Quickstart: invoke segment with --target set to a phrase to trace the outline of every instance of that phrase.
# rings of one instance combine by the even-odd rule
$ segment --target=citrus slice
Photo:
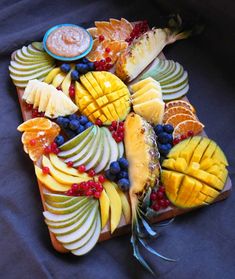
[[[51,121],[51,128],[44,130],[43,129],[39,130],[29,131],[25,131],[22,136],[22,142],[24,146],[24,151],[29,154],[30,159],[34,161],[35,162],[43,155],[45,147],[50,145],[54,140],[57,135],[59,134],[60,130],[59,126]]]
[[[98,37],[97,28],[95,27],[90,27],[92,28],[88,28],[87,30],[93,38],[94,38]]]
[[[179,123],[184,121],[187,120],[196,120],[195,117],[189,114],[179,113],[180,114],[176,114],[169,117],[165,123],[166,124],[170,124],[174,127],[176,127]]]
[[[194,117],[194,113],[189,109],[184,107],[185,106],[174,106],[169,108],[165,111],[164,116],[163,122],[166,122],[169,118],[170,117],[173,115],[181,113],[186,114],[188,114]]]
[[[173,100],[175,101],[171,101],[167,103],[166,102],[165,108],[166,110],[172,107],[181,106],[182,106],[190,110],[194,113],[195,113],[195,108],[188,102],[184,100]]]
[[[179,123],[175,128],[173,133],[173,137],[175,138],[179,137],[183,135],[188,135],[186,134],[190,131],[193,132],[194,135],[196,135],[198,134],[203,130],[204,126],[202,123],[196,120],[186,120],[184,121]]]
[[[102,40],[104,41],[100,42],[99,39],[95,39],[93,45],[93,47],[91,51],[87,56],[88,59],[93,62],[95,61],[99,61],[108,57],[112,58],[110,59],[112,60],[108,63],[114,64],[116,61],[121,52],[127,48],[129,43],[125,42],[107,40]]]
[[[42,117],[35,117],[37,118],[30,119],[24,122],[20,125],[17,128],[17,130],[21,132],[30,131],[37,131],[50,129],[52,127],[52,123],[49,119]]]

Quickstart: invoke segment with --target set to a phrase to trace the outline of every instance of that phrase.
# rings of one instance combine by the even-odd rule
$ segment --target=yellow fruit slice
[[[52,176],[48,174],[44,175],[42,171],[39,167],[35,165],[35,172],[38,179],[45,187],[52,191],[59,192],[64,192],[70,189],[71,187],[71,185],[66,185],[62,184],[55,180]]]
[[[103,183],[103,186],[107,194],[110,201],[111,215],[110,225],[111,227],[111,233],[113,233],[115,229],[116,229],[120,222],[122,211],[122,205],[120,197],[115,188],[111,182],[106,181],[106,182]]]
[[[191,162],[200,162],[201,159],[206,149],[210,143],[210,140],[207,138],[203,138],[194,150],[193,154],[191,158]]]
[[[135,83],[131,85],[130,86],[131,91],[134,92],[138,91],[139,90],[145,86],[146,85],[150,83],[156,83],[156,79],[155,81],[152,77],[148,77],[148,78],[142,80],[137,82],[138,83]]]
[[[108,219],[109,219],[109,215],[110,201],[108,196],[105,191],[106,190],[103,190],[99,199],[100,206],[101,218],[102,229],[104,228],[107,223]]]
[[[52,123],[49,119],[42,117],[36,117],[38,118],[33,118],[26,121],[21,124],[17,127],[17,130],[21,132],[30,131],[41,131],[50,129],[52,127]]]
[[[48,73],[46,77],[45,77],[43,81],[49,84],[52,83],[52,82],[56,75],[60,73],[61,72],[60,67],[57,67],[55,68]]]
[[[156,98],[162,99],[162,93],[160,85],[157,81],[153,81],[155,82],[150,82],[148,83],[137,91],[132,94],[132,98],[136,98],[141,96],[148,91],[154,89],[156,93],[157,97]]]

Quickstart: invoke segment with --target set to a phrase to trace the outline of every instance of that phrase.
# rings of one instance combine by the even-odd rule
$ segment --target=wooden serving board
[[[110,229],[110,224],[108,223],[102,231],[100,236],[99,241],[104,241],[116,236],[125,234],[131,231],[131,227],[129,223],[128,225],[125,220],[123,214],[118,227],[112,235]],[[169,219],[186,213],[195,209],[183,209],[177,208],[173,206],[169,206],[167,209],[160,211],[156,218],[152,218],[151,222],[154,223]],[[17,88],[17,92],[20,105],[23,118],[24,122],[25,121],[31,118],[31,111],[28,111],[24,102],[22,98],[24,91],[23,89]],[[216,199],[213,203],[226,199],[231,193],[232,185],[230,177],[228,177],[224,188],[220,195]],[[59,252],[64,253],[68,252],[57,240],[54,235],[54,234],[49,231],[50,236],[53,247]],[[43,195],[44,187],[42,183],[38,179],[38,182],[42,203],[44,210],[46,210],[45,203]],[[164,58],[163,53],[159,57]],[[202,133],[206,136],[204,132]]]

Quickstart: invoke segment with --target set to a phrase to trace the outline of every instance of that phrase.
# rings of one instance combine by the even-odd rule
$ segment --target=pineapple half
[[[152,237],[157,236],[157,233],[152,229],[147,220],[141,207],[142,203],[147,191],[157,184],[160,174],[159,154],[156,142],[156,136],[151,125],[139,115],[132,112],[127,117],[125,123],[125,135],[124,139],[126,155],[129,163],[129,169],[128,169],[131,186],[130,187],[129,194],[131,203],[132,215],[132,233],[131,242],[133,247],[134,255],[139,262],[148,270],[153,274],[152,270],[144,259],[140,254],[138,244],[140,244],[150,252],[166,260],[172,261],[172,260],[161,255],[150,247],[143,238],[144,234]],[[142,229],[143,226],[144,232]]]
[[[179,33],[178,31],[174,30],[168,28],[160,29],[153,28],[152,30],[148,31],[142,35],[131,44],[119,57],[116,63],[116,75],[126,82],[129,82],[135,78],[156,58],[160,53],[166,45],[173,43],[178,40],[186,38],[189,34],[186,32]]]

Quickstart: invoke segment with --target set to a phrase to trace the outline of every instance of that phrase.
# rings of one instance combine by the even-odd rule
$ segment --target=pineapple
[[[75,102],[78,106],[80,111],[89,118],[89,120],[95,123],[96,120],[99,119],[106,125],[110,125],[113,120],[120,121],[125,119],[130,110],[130,94],[128,89],[126,85],[117,77],[111,73],[103,71],[103,72],[98,71],[94,72],[90,72],[80,77],[80,83],[75,81]]]
[[[173,43],[177,40],[182,39],[187,37],[189,35],[186,33],[179,33],[174,30],[174,31],[167,28],[161,29],[157,29],[155,28],[149,31],[148,31],[135,40],[132,45],[123,52],[119,57],[116,64],[116,74],[123,80],[128,82],[132,80],[138,76],[160,53],[166,45]]]
[[[208,138],[204,138],[197,136],[181,142],[171,149],[166,159],[163,161],[162,166],[161,178],[162,182],[165,187],[167,196],[172,203],[178,207],[186,208],[190,208],[205,205],[211,203],[220,193],[223,189],[227,178],[228,172],[226,168],[228,164],[226,157],[218,145],[213,141]]]
[[[45,112],[45,116],[52,118],[55,118],[59,116],[64,116],[69,115],[75,113],[79,108],[74,104],[70,98],[65,95],[62,91],[58,90],[53,86],[41,81],[35,80],[30,80],[26,88],[22,98],[29,104],[33,104],[34,108],[38,107],[38,112]]]

